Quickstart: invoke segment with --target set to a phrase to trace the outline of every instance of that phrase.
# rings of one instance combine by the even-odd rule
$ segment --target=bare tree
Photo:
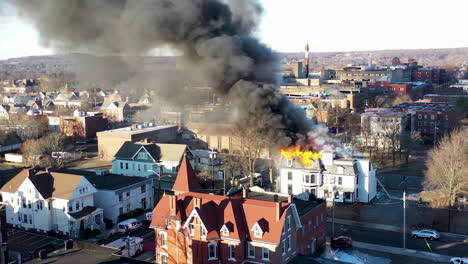
[[[371,157],[372,157],[373,144],[372,141],[373,140],[372,135],[372,131],[370,125],[370,123],[368,119],[364,119],[361,125],[361,141],[360,143],[363,150],[368,152],[370,158]]]
[[[392,154],[392,160],[393,166],[395,166],[396,158],[396,153],[397,151],[400,147],[401,135],[402,131],[401,124],[397,120],[391,119],[390,118],[382,127],[384,136],[386,140],[385,139],[385,144],[387,145],[390,150]]]
[[[65,135],[58,133],[51,133],[46,136],[35,140],[31,139],[24,142],[21,149],[24,157],[27,164],[31,166],[37,166],[50,167],[61,168],[65,167],[67,161],[70,159],[69,154],[66,150],[68,147],[69,143]]]
[[[245,126],[241,128],[240,127],[233,131],[232,131],[235,136],[238,140],[237,141],[238,146],[236,146],[236,150],[238,150],[240,156],[240,160],[247,169],[247,171],[249,174],[249,182],[250,186],[254,186],[254,178],[256,165],[259,158],[263,156],[269,151],[268,147],[272,141],[269,139],[273,138],[269,136],[272,131],[265,131],[267,121],[262,119],[257,119],[255,123],[250,126]]]
[[[402,151],[404,154],[405,160],[408,165],[409,161],[409,158],[414,148],[418,145],[421,140],[421,136],[419,132],[415,131],[414,131],[410,133],[407,132],[403,133],[400,144],[400,155]]]
[[[462,193],[468,193],[468,173],[466,173],[468,166],[468,146],[467,142],[468,134],[467,130],[456,130],[449,135],[444,137],[435,148],[430,151],[427,163],[426,179],[424,183],[425,190],[433,190],[441,192],[447,195],[446,205],[450,206],[454,206],[458,195]]]

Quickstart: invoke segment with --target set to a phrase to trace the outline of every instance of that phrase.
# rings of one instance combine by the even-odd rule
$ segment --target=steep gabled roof
[[[1,190],[2,192],[15,193],[27,177],[31,181],[36,188],[44,199],[52,198],[50,197],[68,200],[72,197],[74,192],[81,181],[84,177],[80,175],[53,172],[39,171],[35,171],[28,177],[28,169],[24,169],[3,186]]]
[[[189,161],[187,157],[188,156],[184,154],[178,174],[176,180],[172,189],[176,192],[187,192],[194,191],[200,189],[200,188],[197,176]]]
[[[200,217],[200,220],[207,229],[207,240],[223,238],[227,237],[221,234],[221,229],[226,225],[230,232],[227,238],[237,240],[253,240],[271,243],[279,244],[281,240],[282,230],[288,210],[291,208],[291,204],[284,202],[279,203],[271,201],[256,200],[239,196],[225,196],[191,192],[187,192],[180,195],[176,196],[177,201],[176,216],[170,216],[170,203],[171,195],[165,195],[157,205],[153,211],[153,218],[150,226],[157,228],[166,228],[168,218],[175,218],[181,221],[181,226],[188,227],[192,217]],[[262,238],[257,238],[253,236],[253,231],[249,230],[257,223],[259,224],[264,232]],[[195,208],[195,200],[200,198],[200,205]],[[281,218],[277,219],[276,209],[279,209]]]

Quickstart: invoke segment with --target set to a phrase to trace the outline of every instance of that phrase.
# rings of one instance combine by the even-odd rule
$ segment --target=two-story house
[[[151,143],[147,141],[136,142],[126,141],[115,155],[115,158],[112,163],[112,172],[115,174],[119,174],[129,176],[137,176],[148,177],[157,173],[162,169],[164,173],[169,173],[173,174],[177,173],[181,160],[185,153],[190,152],[186,144],[173,144]]]
[[[322,157],[317,162],[313,162],[312,166],[304,164],[298,159],[283,159],[280,170],[280,193],[299,195],[306,193],[314,195],[319,198],[331,200],[335,197],[335,202],[353,202],[355,201],[367,203],[371,201],[376,195],[376,171],[370,159],[358,157],[352,157],[348,158],[338,157],[335,152],[322,152]]]
[[[56,172],[49,170],[43,171],[31,169],[24,169],[4,185],[0,190],[3,200],[6,205],[7,215],[7,223],[16,227],[28,230],[43,232],[47,232],[51,231],[75,237],[79,235],[80,227],[95,229],[100,229],[103,222],[103,209],[95,207],[93,195],[96,191],[95,187],[83,176]]]
[[[299,254],[311,255],[325,242],[326,208],[323,200],[315,200],[305,201],[294,199],[293,195],[281,195],[269,193],[254,193],[244,189],[241,195],[226,196],[192,192],[193,182],[196,176],[188,160],[184,158],[174,189],[175,195],[164,195],[153,211],[153,217],[150,227],[155,229],[156,262],[164,264],[171,263],[195,263],[199,264],[232,263],[285,263]]]

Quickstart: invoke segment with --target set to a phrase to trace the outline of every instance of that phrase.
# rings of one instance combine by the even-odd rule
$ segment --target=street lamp
[[[161,178],[163,171],[163,165],[159,164],[156,165],[159,165],[159,172],[157,172],[151,169],[147,171],[149,172],[153,172],[153,173],[158,176],[158,201],[159,201],[161,197],[160,193],[161,195]]]
[[[214,181],[215,181],[214,168],[214,162],[217,157],[217,153],[213,151],[211,151],[209,155],[211,161],[212,173],[212,189],[214,193],[215,186]]]

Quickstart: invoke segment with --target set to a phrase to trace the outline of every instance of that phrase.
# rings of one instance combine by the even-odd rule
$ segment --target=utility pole
[[[406,191],[404,191],[403,194],[403,249],[406,249]]]

